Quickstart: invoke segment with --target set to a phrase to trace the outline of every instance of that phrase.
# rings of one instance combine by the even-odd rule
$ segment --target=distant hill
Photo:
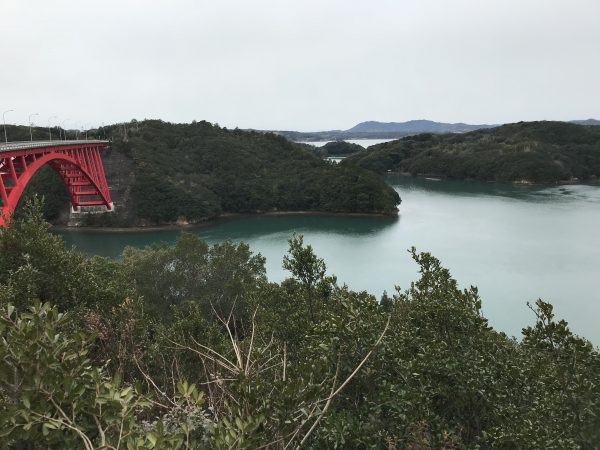
[[[487,125],[489,124],[474,125],[462,123],[444,123],[427,120],[413,120],[405,122],[386,122],[369,121],[360,123],[346,131],[348,133],[387,133],[391,132],[408,133],[419,133],[428,132],[437,133],[460,132],[465,132],[472,131],[483,128],[490,128],[498,125]]]
[[[398,140],[372,146],[368,150],[348,157],[342,165],[355,165],[381,173],[389,171],[457,179],[469,179],[491,181],[525,181],[542,183],[579,180],[592,180],[600,178],[600,127],[576,125],[572,122],[523,122],[458,134],[454,133],[444,134],[425,133],[407,137]]]
[[[302,132],[287,130],[270,131],[296,142],[301,141],[330,141],[356,139],[396,139],[421,133],[461,133],[497,127],[499,124],[481,124],[449,123],[438,122],[427,120],[411,120],[404,122],[388,122],[368,121],[362,122],[347,130],[333,130],[310,132]],[[585,120],[575,120],[568,122],[580,125],[600,125],[600,120],[592,119]]]
[[[571,121],[571,123],[580,124],[578,125],[583,125],[600,126],[600,120],[592,119],[588,119],[584,120],[575,120]]]
[[[302,132],[287,130],[271,131],[277,134],[283,136],[292,141],[330,141],[354,139],[396,139],[424,132],[443,133],[455,132],[454,133],[471,131],[483,128],[490,128],[498,125],[476,125],[461,123],[444,123],[427,120],[412,120],[405,122],[392,122],[388,123],[373,121],[362,122],[347,130],[332,130],[312,132]]]

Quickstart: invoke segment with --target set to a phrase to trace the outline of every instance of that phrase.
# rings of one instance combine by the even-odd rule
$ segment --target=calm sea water
[[[348,140],[344,140],[347,142],[356,144],[360,145],[365,148],[367,148],[370,146],[394,140],[395,139],[352,139]],[[324,146],[326,144],[332,141],[302,141],[298,143],[309,144],[318,147]]]
[[[427,251],[442,260],[462,287],[478,286],[483,300],[484,313],[493,326],[518,337],[521,329],[535,320],[525,303],[541,298],[554,304],[557,316],[568,321],[575,332],[588,338],[598,345],[600,337],[600,187],[579,185],[556,187],[523,187],[486,183],[439,181],[395,176],[387,178],[403,199],[398,218],[306,216],[255,216],[222,221],[192,230],[212,244],[226,240],[249,242],[254,251],[266,256],[268,277],[275,282],[287,276],[280,266],[290,237],[294,231],[305,235],[305,239],[327,263],[328,270],[351,288],[379,295],[384,291],[393,292],[396,285],[406,289],[418,276],[417,267],[406,250],[414,245],[420,251]],[[175,231],[100,233],[78,231],[61,233],[67,242],[87,253],[118,257],[126,245],[143,246],[158,241],[173,242],[179,233]]]
[[[391,141],[395,139],[348,139],[344,141],[351,143],[357,144],[365,148],[365,149],[373,145]],[[299,143],[307,144],[312,145],[316,147],[321,147],[328,143],[333,141],[299,141]],[[341,162],[346,157],[338,157],[335,156],[324,158],[330,161],[337,163]]]

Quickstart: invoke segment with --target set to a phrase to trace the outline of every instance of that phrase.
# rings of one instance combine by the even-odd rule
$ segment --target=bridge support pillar
[[[71,215],[82,214],[82,215],[110,213],[115,212],[114,202],[110,202],[109,207],[102,205],[75,206],[71,205]]]
[[[89,225],[92,223],[102,223],[106,220],[100,219],[102,215],[115,212],[115,206],[111,201],[110,208],[103,205],[93,205],[71,206],[69,217],[67,222],[67,226],[74,227]],[[92,217],[98,217],[99,221],[92,219]]]

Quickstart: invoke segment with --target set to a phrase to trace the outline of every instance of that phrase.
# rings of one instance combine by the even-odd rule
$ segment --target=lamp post
[[[88,131],[92,125],[91,123],[88,123],[84,126],[85,130],[85,140],[88,140]]]
[[[33,113],[35,114],[30,114],[29,117],[28,122],[29,122],[30,140],[31,141],[33,141],[32,134],[32,123],[31,118],[34,116],[39,115],[39,113]]]
[[[69,118],[66,119],[62,122],[62,126],[61,127],[64,131],[64,140],[67,140],[67,136],[65,127],[65,123],[71,119]]]
[[[5,114],[9,112],[11,112],[15,111],[11,109],[3,112],[3,121],[4,131],[5,139],[5,143],[7,143],[7,142],[6,123],[5,122]]]
[[[51,130],[51,123],[52,119],[57,118],[59,117],[57,116],[53,116],[48,119],[48,126],[49,136],[49,140],[52,141]]]

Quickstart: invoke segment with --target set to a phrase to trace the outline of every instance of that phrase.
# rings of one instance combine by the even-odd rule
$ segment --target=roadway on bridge
[[[0,143],[0,153],[9,151],[33,149],[43,147],[65,146],[85,144],[109,144],[109,140],[55,140],[51,141],[28,141],[16,142]]]

